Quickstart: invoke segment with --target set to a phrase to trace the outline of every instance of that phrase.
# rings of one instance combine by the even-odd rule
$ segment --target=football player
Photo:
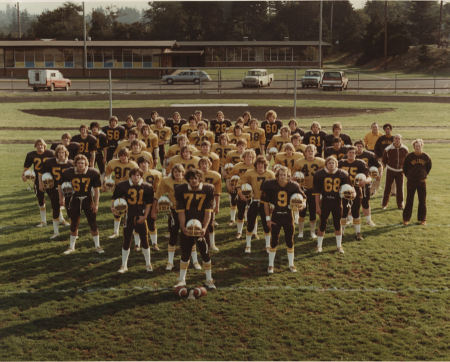
[[[243,129],[244,125],[244,121],[242,117],[238,117],[235,122],[235,124],[231,126],[227,129],[227,133],[230,134],[234,134],[234,130],[235,126],[239,124]]]
[[[341,169],[347,172],[351,181],[355,188],[356,194],[355,199],[351,201],[346,199],[342,200],[343,204],[343,212],[341,221],[342,233],[344,233],[348,215],[351,214],[352,216],[356,234],[356,240],[363,240],[361,232],[361,224],[360,211],[363,195],[362,191],[365,187],[365,185],[370,185],[372,180],[369,174],[369,169],[365,161],[361,159],[356,159],[356,148],[352,146],[348,148],[348,150],[346,159],[339,161],[338,166]],[[355,176],[359,174],[363,174],[367,177],[357,183],[355,181]]]
[[[132,128],[136,128],[136,126],[134,123],[134,117],[133,119],[132,115],[128,115],[124,124],[120,125],[125,129],[125,138],[128,138],[128,133]]]
[[[279,130],[283,127],[283,124],[281,120],[277,120],[277,115],[275,111],[271,110],[267,112],[265,116],[266,120],[265,120],[261,123],[261,127],[265,132],[265,136],[266,142],[265,147],[266,151],[268,150],[268,146],[273,136],[277,135]]]
[[[153,168],[153,158],[151,153],[147,151],[142,151],[142,143],[139,139],[134,139],[131,143],[130,145],[131,151],[129,154],[129,160],[134,161],[136,162],[139,157],[145,155],[150,159],[151,163],[151,168]]]
[[[101,183],[99,170],[89,167],[88,159],[83,155],[77,155],[74,161],[75,167],[64,170],[58,183],[59,202],[61,206],[65,206],[69,210],[70,222],[70,243],[69,247],[63,254],[69,254],[75,251],[75,243],[78,233],[78,228],[80,220],[81,211],[84,211],[86,217],[89,225],[94,242],[96,252],[100,253],[104,252],[100,245],[100,239],[96,219],[98,208]],[[64,182],[71,182],[73,191],[69,206],[65,204],[65,199],[62,192],[62,186]]]
[[[117,273],[123,273],[128,270],[127,265],[133,231],[139,233],[146,265],[146,272],[153,272],[150,257],[150,251],[147,233],[147,220],[153,200],[154,192],[153,187],[142,179],[143,171],[137,167],[129,171],[129,180],[120,182],[115,188],[111,200],[111,211],[115,214],[119,214],[114,205],[115,200],[120,198],[125,199],[127,206],[125,217],[123,232],[122,263]]]
[[[197,148],[197,150],[201,150],[201,145],[203,141],[209,141],[212,145],[214,141],[214,134],[211,132],[206,130],[206,124],[202,121],[201,121],[197,123],[197,131],[191,132],[189,139],[190,144],[191,144]]]
[[[167,167],[166,172],[169,174],[174,166],[174,165],[179,163],[180,164],[184,167],[186,171],[192,168],[198,168],[198,162],[200,158],[196,156],[192,156],[192,154],[190,146],[186,145],[181,148],[181,154],[170,158],[169,164]]]
[[[291,197],[295,194],[300,194],[305,199],[306,197],[298,183],[290,180],[290,171],[286,166],[281,166],[275,174],[275,179],[265,181],[262,187],[261,197],[264,204],[265,215],[267,224],[271,232],[271,241],[269,251],[269,262],[268,273],[274,273],[274,261],[280,233],[282,228],[284,229],[289,266],[289,270],[294,273],[298,271],[294,265],[294,223],[293,216],[290,204]],[[274,208],[271,217],[269,204],[273,204]]]
[[[170,128],[165,126],[165,122],[164,118],[160,117],[159,117],[155,120],[156,124],[151,126],[150,127],[153,132],[159,137],[158,143],[159,151],[159,156],[161,163],[163,162],[165,151],[165,144],[168,143],[171,137],[171,130]]]
[[[289,129],[290,127],[291,134],[292,136],[296,134],[301,135],[299,136],[303,137],[305,133],[303,129],[298,127],[298,124],[296,120],[295,119],[291,119],[288,123]]]
[[[138,138],[138,134],[136,129],[131,129],[128,133],[128,140],[125,140],[119,143],[114,153],[114,156],[117,157],[122,149],[126,149],[131,150],[131,143]],[[147,149],[146,145],[143,141],[139,141],[141,146],[141,151],[146,151]]]
[[[326,136],[324,140],[325,147],[328,147],[333,146],[333,141],[336,137],[341,139],[341,144],[343,145],[347,145],[352,146],[352,142],[350,137],[346,134],[345,133],[341,133],[342,129],[341,123],[337,122],[332,125],[332,131],[333,133]]]
[[[210,221],[213,210],[214,194],[214,187],[203,182],[203,172],[197,169],[192,169],[187,171],[184,177],[188,184],[180,184],[175,188],[176,210],[182,231],[180,238],[181,253],[180,270],[180,276],[177,283],[174,287],[187,285],[185,279],[193,246],[197,244],[202,258],[206,276],[206,280],[205,285],[210,289],[216,289],[211,274],[211,261],[208,244],[206,241],[209,237],[208,225]],[[198,236],[191,236],[186,226],[187,222],[191,220],[198,220],[201,224],[201,230]]]
[[[207,125],[207,129],[208,129],[209,121],[208,119],[202,117],[202,111],[198,110],[194,112],[194,114],[196,122],[197,123],[201,121],[202,121]]]
[[[219,157],[219,165],[220,163],[219,174],[220,172],[223,176],[223,167],[226,163],[228,153],[236,149],[236,145],[230,144],[229,143],[229,139],[228,134],[225,133],[220,136],[219,137],[219,143],[214,143],[212,147],[212,152],[216,153]]]
[[[159,116],[158,112],[156,111],[152,111],[150,114],[150,118],[144,120],[145,123],[150,126],[150,125],[154,125],[156,120]]]
[[[316,157],[322,157],[322,153],[324,142],[324,140],[327,135],[326,131],[322,131],[319,122],[313,122],[311,125],[311,131],[306,132],[303,138],[302,142],[307,145],[310,144],[314,145],[316,148]]]
[[[246,148],[247,141],[243,140],[238,140],[236,144],[236,148],[232,151],[227,153],[226,159],[226,163],[231,163],[234,165],[240,162],[241,162],[241,157]]]
[[[61,144],[65,146],[69,153],[68,159],[73,160],[78,153],[79,149],[79,144],[76,142],[71,142],[71,135],[68,133],[64,133],[61,138],[63,142],[55,142],[51,145],[50,149],[54,151],[56,150],[57,146],[61,145]]]
[[[116,187],[120,181],[127,181],[129,178],[129,171],[134,168],[138,167],[137,163],[129,160],[129,156],[130,152],[127,148],[123,148],[118,152],[119,160],[115,159],[108,162],[103,179],[103,180],[108,177],[114,172],[115,182]],[[119,237],[119,231],[120,223],[121,219],[120,214],[114,214],[114,229],[113,233],[108,238],[115,238]],[[129,132],[135,132],[133,129]]]
[[[313,238],[317,238],[315,231],[316,223],[316,202],[313,190],[313,181],[315,172],[325,167],[325,159],[315,156],[317,152],[316,147],[310,143],[305,150],[306,157],[297,161],[294,165],[293,173],[298,172],[303,173],[305,179],[304,182],[304,190],[306,197],[306,204],[304,209],[300,211],[298,220],[299,232],[298,237],[302,238],[303,236],[304,222],[306,217],[307,207],[309,208],[310,229],[311,237]],[[298,182],[301,180],[294,180]]]
[[[255,119],[251,119],[249,123],[249,127],[245,127],[243,131],[244,132],[249,134],[250,136],[250,141],[249,148],[251,148],[255,150],[257,156],[261,155],[259,154],[264,154],[265,144],[265,133],[264,129],[260,128],[259,129],[259,124],[258,120],[254,118]]]
[[[171,271],[174,265],[173,261],[175,253],[179,230],[180,230],[180,223],[179,216],[176,210],[175,187],[178,185],[186,183],[184,176],[185,172],[183,165],[179,164],[175,164],[172,170],[171,175],[167,177],[163,177],[155,196],[152,208],[152,218],[156,220],[159,209],[158,206],[158,199],[162,196],[167,193],[171,204],[168,222],[169,236],[168,257],[168,261],[166,265],[166,270]],[[191,250],[191,256],[193,260],[194,269],[200,270],[201,268],[200,264],[198,263],[196,246],[194,245]]]
[[[108,163],[112,158],[120,141],[124,140],[125,136],[125,130],[122,126],[118,126],[118,119],[116,116],[112,116],[109,120],[109,125],[102,128],[103,133],[105,133],[107,137],[108,141],[107,159]]]
[[[233,130],[233,134],[229,134],[230,143],[235,144],[237,144],[237,141],[242,139],[246,141],[246,148],[249,148],[250,144],[250,134],[248,133],[243,133],[243,129],[241,125],[240,124],[236,124],[238,125],[235,125]]]
[[[238,176],[239,178],[248,170],[254,169],[254,164],[256,159],[256,155],[254,150],[248,149],[243,152],[241,156],[241,162],[237,163],[231,170],[227,175],[226,182],[226,186],[231,199],[231,204],[230,209],[231,215],[231,219],[228,224],[230,226],[234,225],[234,219],[236,212],[236,206],[238,212],[237,229],[236,240],[241,238],[244,222],[244,217],[247,204],[247,201],[242,201],[237,195],[237,191],[236,187],[238,183],[232,184],[232,180],[233,176]],[[257,238],[256,230],[254,230],[253,235]]]
[[[380,161],[382,160],[383,153],[386,148],[393,143],[394,137],[392,133],[393,127],[390,123],[383,124],[383,128],[385,135],[380,136],[377,140],[374,152]],[[381,189],[380,185],[380,181],[376,181],[372,184],[371,191],[371,196],[375,195],[377,191]],[[391,188],[391,195],[396,195],[396,185],[394,181]],[[385,165],[382,166],[385,167]]]
[[[154,193],[156,193],[158,189],[160,183],[162,179],[162,174],[158,170],[150,169],[151,159],[145,155],[137,158],[137,163],[139,167],[143,172],[142,179],[146,182],[152,185]],[[150,208],[150,212],[148,216],[147,221],[149,232],[150,237],[152,242],[152,249],[155,251],[160,251],[157,242],[157,236],[156,219],[152,218],[152,207]],[[140,252],[140,244],[139,235],[135,235],[135,250]]]
[[[142,128],[145,124],[144,119],[140,117],[136,120],[136,128],[138,132],[138,138],[140,137],[142,132]]]
[[[96,149],[97,145],[97,139],[93,136],[88,133],[88,126],[84,124],[79,127],[80,134],[73,137],[71,141],[79,143],[79,154],[85,155],[89,162],[89,167],[94,167]]]
[[[222,111],[218,111],[216,116],[217,118],[210,121],[210,130],[214,133],[215,137],[215,142],[218,143],[218,138],[221,134],[226,133],[227,128],[231,127],[231,122],[229,119],[225,119]]]
[[[170,119],[166,119],[166,126],[170,128],[171,130],[172,135],[170,141],[170,146],[178,144],[177,143],[177,138],[181,131],[181,127],[185,124],[187,123],[186,119],[181,119],[180,113],[178,112],[174,112],[172,117],[174,118]]]
[[[295,162],[296,162],[300,159],[303,159],[304,157],[303,153],[301,153],[295,152],[294,146],[290,143],[287,143],[283,145],[281,152],[276,155],[275,158],[274,166],[278,164],[289,168],[291,172],[293,171]]]
[[[320,224],[318,232],[318,237],[316,251],[322,253],[322,245],[329,215],[332,214],[333,223],[334,227],[337,246],[337,252],[344,254],[344,250],[342,246],[341,216],[342,212],[341,199],[339,192],[342,185],[347,184],[351,185],[351,181],[347,172],[338,168],[338,160],[331,155],[325,161],[325,168],[315,171],[313,182],[314,186],[313,195],[315,196],[316,212],[320,217]],[[322,200],[319,199],[322,194]],[[320,200],[323,203],[320,205]]]
[[[291,141],[294,147],[295,152],[299,152],[305,155],[305,152],[307,145],[303,144],[301,138],[302,137],[298,134],[294,134],[291,138]]]
[[[220,198],[222,193],[221,175],[218,172],[211,170],[212,164],[211,160],[207,157],[202,157],[199,162],[199,166],[200,170],[204,173],[204,182],[210,184],[214,186],[214,198],[215,204],[210,223],[208,224],[209,238],[209,246],[211,250],[216,251],[220,250],[215,246],[215,237],[213,220],[215,215],[219,213]]]
[[[342,141],[341,141],[340,137],[335,137],[333,140],[333,145],[329,147],[326,147],[324,151],[324,157],[325,159],[331,156],[335,157],[338,161],[342,159],[347,153],[348,149],[348,147],[342,145]]]
[[[280,130],[281,135],[274,135],[268,145],[267,152],[270,148],[274,147],[277,148],[278,152],[281,152],[283,145],[287,143],[291,143],[291,137],[290,130],[288,126],[282,126]]]
[[[198,158],[205,157],[209,158],[212,164],[211,166],[213,171],[217,172],[219,171],[220,161],[219,157],[217,154],[210,151],[211,147],[211,143],[208,141],[202,141],[200,151],[193,152],[193,156],[200,157]]]
[[[197,123],[195,115],[190,115],[188,119],[188,124],[184,124],[181,128],[180,135],[184,134],[185,135],[189,138],[191,133],[197,131]]]
[[[189,144],[188,138],[187,136],[183,134],[184,135],[179,135],[177,138],[177,144],[175,145],[170,146],[168,150],[165,154],[165,159],[164,157],[163,165],[168,164],[168,160],[172,157],[178,155],[180,155],[182,147],[187,145],[191,151],[193,153],[197,151],[197,148]]]
[[[41,222],[36,226],[40,228],[47,226],[46,218],[45,197],[45,193],[39,189],[39,179],[37,176],[41,170],[45,161],[50,158],[54,158],[54,151],[50,150],[46,150],[47,144],[43,139],[38,139],[34,144],[36,151],[28,152],[24,164],[24,169],[22,175],[22,180],[26,182],[25,172],[33,166],[35,174],[36,174],[34,187],[36,196],[37,196],[41,219]],[[50,191],[46,190],[49,197],[51,197]]]
[[[57,184],[61,177],[61,173],[66,169],[74,166],[73,161],[68,159],[69,152],[65,146],[59,145],[54,152],[56,157],[47,159],[39,172],[39,190],[44,193],[44,185],[42,181],[42,175],[45,173],[50,173],[53,178],[53,186],[52,186],[46,190],[50,197],[52,212],[54,232],[50,239],[53,239],[59,236],[59,225],[70,226],[70,223],[64,220],[59,201],[58,187]],[[68,199],[66,199],[66,203],[68,206]]]
[[[249,111],[245,111],[242,116],[243,120],[243,126],[245,127],[249,127],[250,125],[251,115]]]
[[[159,155],[158,140],[158,136],[151,130],[149,125],[146,124],[142,127],[141,132],[138,136],[138,139],[142,141],[146,146],[146,151],[152,154],[153,162],[153,168],[156,168],[158,161]]]
[[[108,142],[106,135],[102,132],[100,134],[100,126],[98,122],[92,122],[90,125],[91,133],[96,139],[96,152],[95,161],[97,164],[100,173],[103,174],[105,169],[105,166],[107,162],[107,158]]]
[[[270,230],[267,224],[265,216],[264,205],[261,201],[261,192],[263,184],[266,180],[275,179],[275,175],[272,171],[268,170],[269,163],[263,155],[256,156],[256,160],[254,164],[254,168],[247,171],[242,175],[237,185],[237,190],[239,198],[244,202],[248,202],[242,192],[242,185],[246,183],[251,185],[253,195],[247,213],[246,251],[251,252],[251,239],[257,227],[257,217],[259,213],[262,222],[265,238],[265,250],[269,253],[270,241]]]

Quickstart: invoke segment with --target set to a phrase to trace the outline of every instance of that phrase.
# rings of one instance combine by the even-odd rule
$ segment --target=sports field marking
[[[171,107],[248,107],[248,104],[240,104],[236,103],[228,104],[219,103],[215,104],[171,104]]]

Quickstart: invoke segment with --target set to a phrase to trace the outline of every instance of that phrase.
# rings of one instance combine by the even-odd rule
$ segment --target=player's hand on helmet
[[[204,237],[206,233],[206,227],[205,227],[201,229],[201,237]]]
[[[238,193],[238,195],[241,201],[247,201],[246,197],[241,193]]]
[[[114,215],[119,216],[120,216],[120,213],[113,207],[111,207],[111,210]]]
[[[378,181],[380,181],[382,176],[380,173],[375,179]]]
[[[189,236],[188,231],[186,228],[187,227],[181,226],[182,232],[187,236]]]
[[[362,188],[363,187],[365,186],[366,182],[365,180],[361,180],[358,185],[358,186]]]
[[[23,173],[21,177],[23,181],[24,182],[28,181],[27,180],[24,174]]]

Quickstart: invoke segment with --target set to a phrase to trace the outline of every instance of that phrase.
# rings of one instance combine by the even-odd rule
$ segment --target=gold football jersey
[[[156,134],[152,133],[150,133],[149,136],[145,137],[141,134],[138,135],[138,139],[144,142],[146,146],[148,152],[152,153],[154,149],[158,147],[158,137]]]
[[[251,165],[247,165],[243,162],[242,162],[235,164],[235,166],[230,170],[232,171],[228,172],[227,179],[231,179],[232,176],[237,175],[240,177],[247,171],[250,170],[254,170],[254,167],[253,162]]]
[[[152,185],[155,192],[157,191],[161,181],[162,177],[162,173],[154,169],[149,169],[142,177],[143,181],[148,183]]]
[[[215,143],[212,147],[212,152],[216,153],[219,157],[220,162],[220,166],[224,166],[226,163],[227,159],[227,155],[228,153],[233,151],[236,149],[236,145],[232,144],[229,144],[225,146],[220,145],[219,143]]]
[[[182,164],[186,171],[187,171],[191,168],[198,168],[198,162],[200,158],[195,156],[191,156],[191,159],[187,160],[186,160],[180,155],[178,155],[171,158],[168,166],[166,170],[166,172],[168,175],[175,164]]]
[[[222,193],[222,180],[221,176],[218,172],[214,171],[209,171],[208,173],[204,175],[204,182],[213,185],[215,189],[214,194],[220,196]]]
[[[263,174],[259,174],[255,169],[250,169],[243,174],[240,179],[238,183],[238,187],[241,187],[245,183],[251,184],[253,191],[253,199],[260,200],[261,194],[262,184],[267,180],[271,179],[275,179],[275,173],[267,169]]]
[[[204,135],[199,135],[198,131],[195,131],[190,134],[189,139],[190,144],[196,147],[197,151],[201,149],[201,143],[204,141],[209,141],[211,145],[211,147],[214,143],[214,135],[211,131],[206,131]]]
[[[239,136],[237,136],[233,134],[229,134],[230,145],[231,144],[237,144],[238,139],[242,139],[246,141],[246,148],[249,148],[250,146],[250,134],[246,133],[243,133]]]
[[[238,163],[242,162],[241,157],[242,154],[241,154],[236,151],[232,151],[228,153],[226,159],[226,163],[231,163],[235,165]]]
[[[106,167],[105,171],[107,175],[109,175],[114,174],[115,180],[115,182],[116,186],[119,182],[128,180],[129,178],[129,171],[134,168],[138,167],[137,163],[133,161],[129,161],[129,162],[125,164],[121,163],[119,159],[114,159],[110,161],[109,161]]]
[[[309,161],[305,158],[299,160],[294,164],[294,168],[293,172],[297,171],[302,172],[305,176],[305,186],[308,190],[313,188],[313,180],[315,172],[325,167],[325,161],[323,158],[315,157],[315,160]]]
[[[118,154],[121,149],[126,147],[127,148],[130,150],[131,150],[131,142],[127,140],[123,140],[125,141],[120,142],[117,147],[113,155],[116,156],[118,156]],[[147,151],[147,148],[145,143],[141,141],[140,143],[141,147],[141,151]]]
[[[137,159],[140,157],[145,155],[146,156],[150,158],[151,163],[149,167],[153,167],[153,159],[152,154],[146,151],[141,151],[140,153],[136,154],[135,154],[132,152],[130,152],[129,156],[129,160],[133,161],[137,163]]]
[[[196,125],[192,126],[188,124],[183,124],[181,128],[180,134],[185,134],[188,138],[189,139],[191,133],[197,131],[197,127]]]
[[[304,154],[295,152],[291,155],[293,156],[288,157],[285,152],[281,152],[276,155],[274,165],[279,164],[280,164],[287,167],[291,170],[291,173],[293,171],[295,162],[299,160],[300,159],[304,158]]]
[[[182,154],[181,153],[181,147],[177,144],[169,147],[168,151],[165,154],[165,158],[170,158],[174,156]],[[197,150],[194,146],[190,145],[188,145],[192,153],[197,151]]]
[[[219,164],[220,160],[218,155],[216,153],[210,152],[209,153],[205,155],[200,151],[197,151],[193,153],[192,156],[195,156],[199,158],[206,157],[210,159],[212,163],[212,165],[211,169],[214,171],[218,172],[219,170]]]
[[[172,132],[170,128],[168,127],[159,128],[155,125],[151,125],[150,127],[154,133],[158,136],[159,140],[159,142],[166,142],[170,140],[171,134]]]
[[[174,211],[176,207],[175,193],[175,189],[174,191],[175,186],[180,184],[187,183],[184,179],[181,181],[176,181],[171,178],[173,177],[163,177],[159,185],[155,195],[154,198],[157,200],[162,196],[167,193],[170,201],[173,203],[171,207]]]
[[[273,136],[268,146],[268,150],[269,149],[273,147],[276,147],[278,150],[280,152],[283,145],[287,143],[291,143],[291,139],[290,137],[286,138],[284,138],[280,135],[276,135],[274,136]]]
[[[249,127],[245,127],[243,131],[244,132],[249,134],[250,136],[250,141],[249,148],[257,149],[261,147],[261,145],[265,145],[265,133],[263,129],[262,128],[258,128],[254,130]]]

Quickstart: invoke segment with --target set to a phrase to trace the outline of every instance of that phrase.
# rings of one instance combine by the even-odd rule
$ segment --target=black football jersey
[[[352,145],[351,137],[344,133],[341,133],[339,137],[341,138],[341,142],[342,146],[347,145]],[[333,133],[326,135],[325,139],[324,144],[325,142],[325,147],[329,147],[334,145],[333,144],[332,142],[335,137]]]
[[[229,119],[225,119],[221,122],[217,122],[219,121],[216,119],[214,119],[210,121],[210,129],[215,135],[215,142],[218,142],[218,138],[221,134],[225,133],[227,128],[231,127],[232,125],[231,121]]]
[[[90,159],[90,154],[94,152],[96,152],[97,143],[97,139],[93,136],[89,134],[88,134],[86,138],[87,139],[82,139],[81,135],[75,135],[72,139],[71,141],[80,143],[79,144],[79,153],[77,154],[81,154],[86,156],[89,161]]]
[[[356,159],[351,163],[349,163],[348,159],[344,159],[344,160],[339,161],[338,167],[343,170],[347,171],[351,180],[352,184],[354,183],[355,176],[360,173],[362,173],[367,177],[369,174],[369,170],[367,166],[366,162],[360,159]]]
[[[297,128],[293,131],[291,131],[291,136],[296,135],[294,134],[299,134],[302,138],[305,134],[305,133],[303,129],[298,127],[295,127]]]
[[[304,193],[300,188],[299,183],[292,181],[288,181],[284,187],[280,185],[276,179],[270,179],[272,180],[267,180],[262,184],[261,201],[265,203],[269,203],[274,205],[273,213],[279,216],[291,214],[290,203],[290,199],[292,195],[296,193],[300,193],[304,197],[306,197]]]
[[[59,163],[56,158],[48,158],[44,163],[42,169],[38,172],[41,174],[48,173],[52,174],[54,181],[54,187],[57,187],[57,185],[61,178],[62,174],[62,172],[66,169],[74,167],[74,165],[73,161],[69,159],[66,163]]]
[[[363,161],[367,163],[368,168],[373,167],[373,166],[378,168],[381,167],[381,163],[373,152],[369,151],[363,151],[360,156],[356,154],[356,159],[364,160]],[[343,160],[347,159],[347,156],[344,156]]]
[[[314,186],[313,195],[320,194],[322,195],[322,203],[328,201],[335,201],[340,200],[339,190],[342,185],[347,184],[352,184],[348,174],[345,170],[339,169],[334,173],[328,173],[325,168],[317,171],[314,175],[313,184]]]
[[[202,189],[195,191],[191,190],[188,184],[175,185],[176,212],[185,211],[186,218],[186,222],[192,219],[196,219],[203,223],[205,211],[213,212],[214,190],[214,186],[206,183],[202,183]]]
[[[125,132],[125,138],[128,139],[128,132],[132,129],[138,127],[134,124],[130,127],[128,127],[127,123],[123,123],[125,124],[119,125],[124,128]]]
[[[55,157],[54,156],[54,151],[50,150],[46,150],[41,154],[40,154],[36,151],[29,152],[26,157],[24,164],[24,168],[27,169],[31,168],[31,166],[34,166],[34,170],[36,174],[40,172],[42,168],[44,163],[47,159]]]
[[[91,134],[92,136],[96,138],[97,144],[96,142],[96,147],[97,153],[103,154],[103,150],[107,149],[108,147],[108,141],[107,136],[103,133],[99,133],[96,135]]]
[[[344,146],[342,146],[339,150],[335,150],[334,147],[330,146],[332,147],[326,147],[324,151],[324,156],[323,158],[325,159],[330,156],[334,156],[338,161],[342,159],[347,154],[348,150],[348,148]]]
[[[100,174],[98,170],[94,168],[88,167],[86,173],[77,173],[75,167],[64,170],[58,184],[61,185],[65,182],[71,182],[74,192],[74,197],[80,197],[87,196],[88,198],[92,198],[91,189],[100,188],[101,186]]]
[[[70,142],[70,144],[65,148],[67,149],[69,153],[68,157],[70,160],[74,160],[75,156],[78,154],[79,148],[79,144],[76,142]],[[56,142],[52,144],[50,148],[51,150],[55,151],[57,147],[58,146],[64,144],[61,142]],[[55,153],[55,157],[57,156]]]
[[[310,144],[315,145],[317,149],[316,155],[314,156],[322,157],[322,152],[324,145],[324,140],[327,135],[328,134],[324,131],[320,131],[316,134],[311,131],[307,131],[309,132],[306,132],[302,141],[302,143],[307,145]]]
[[[175,123],[173,119],[167,119],[166,122],[166,127],[168,127],[171,129],[172,133],[172,135],[170,141],[170,145],[178,144],[177,143],[177,138],[181,130],[182,125],[186,124],[187,123],[186,119],[180,119],[179,123]]]
[[[384,151],[387,147],[393,143],[393,135],[389,137],[385,135],[378,137],[376,144],[375,145],[375,153],[378,158],[381,159]]]
[[[123,198],[127,201],[128,207],[127,212],[129,216],[135,216],[144,215],[146,205],[150,205],[153,203],[154,193],[153,186],[146,182],[141,182],[140,185],[131,185],[129,180],[120,182],[115,188],[113,195],[111,200],[115,200],[119,198]]]
[[[125,130],[122,126],[118,126],[115,128],[111,128],[110,126],[106,126],[102,128],[102,132],[106,134],[107,139],[109,148],[116,148],[118,144],[119,141],[125,139]]]
[[[265,132],[266,143],[270,142],[270,141],[274,135],[276,135],[283,125],[282,121],[278,120],[275,120],[272,124],[271,122],[270,124],[268,120],[266,120],[261,123],[261,127]]]

